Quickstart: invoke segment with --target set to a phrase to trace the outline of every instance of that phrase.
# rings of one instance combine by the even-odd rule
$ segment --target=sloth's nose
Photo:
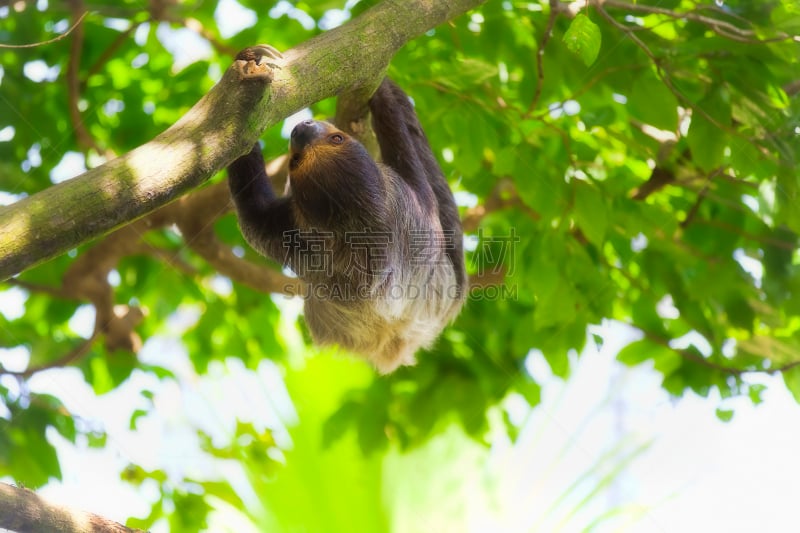
[[[291,150],[295,152],[300,151],[315,139],[322,135],[324,132],[324,128],[319,122],[309,119],[301,122],[295,126],[291,133],[290,139],[291,143]]]

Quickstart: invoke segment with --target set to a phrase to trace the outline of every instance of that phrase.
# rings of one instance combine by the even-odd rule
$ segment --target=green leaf
[[[131,414],[129,422],[129,430],[135,430],[137,426],[137,423],[140,418],[149,414],[149,411],[141,409],[137,409]]]
[[[664,349],[653,352],[654,368],[663,375],[667,377],[680,367],[683,361],[681,355],[674,350],[663,347]]]
[[[574,319],[579,295],[575,289],[567,281],[562,278],[544,291],[539,296],[536,311],[534,315],[534,323],[537,329],[541,330],[552,327],[557,327],[564,323],[569,323]]]
[[[444,75],[436,78],[435,81],[439,84],[460,91],[468,90],[472,87],[480,84],[497,75],[497,66],[481,60],[473,58],[465,58],[460,62],[458,71],[449,71]]]
[[[238,493],[233,489],[229,483],[221,481],[208,481],[201,484],[206,494],[214,496],[221,499],[235,508],[240,508],[244,505]]]
[[[38,406],[29,408],[31,413],[39,412],[48,425],[55,427],[61,436],[74,444],[76,436],[76,430],[75,421],[71,414],[65,408],[60,399],[47,394],[35,395],[36,401],[44,404],[40,409]]]
[[[114,389],[115,384],[106,358],[100,355],[91,357],[88,361],[85,372],[92,386],[95,393],[99,395],[107,393]]]
[[[755,406],[763,402],[762,394],[766,390],[766,386],[761,384],[751,384],[748,388],[748,395]]]
[[[718,419],[724,422],[728,422],[732,419],[734,415],[734,411],[720,408],[716,408],[716,415]]]
[[[579,56],[587,67],[592,65],[596,59],[599,53],[601,45],[601,33],[599,27],[594,23],[585,14],[578,14],[573,20],[563,37],[563,41],[571,52]]]
[[[541,400],[541,386],[530,378],[526,376],[522,376],[514,382],[514,389],[523,396],[530,406],[535,406],[539,404]]]
[[[85,434],[88,440],[88,445],[93,448],[102,448],[106,446],[107,438],[107,434],[103,431],[91,431]]]
[[[553,349],[544,349],[543,352],[553,374],[561,378],[566,378],[569,374],[569,357],[567,351],[561,351]]]
[[[642,363],[650,358],[653,345],[651,342],[644,340],[640,340],[629,344],[617,353],[617,360],[628,366],[635,366]]]
[[[175,508],[175,512],[171,513],[169,520],[171,531],[199,531],[207,528],[207,517],[212,508],[201,495],[180,491],[173,496]]]
[[[778,336],[754,335],[754,336],[738,341],[737,347],[741,352],[751,354],[761,358],[771,360],[775,365],[780,366],[787,364],[796,362],[800,351],[800,339]]]
[[[656,369],[666,376],[670,375],[674,370],[680,366],[680,356],[672,349],[646,338],[629,344],[617,354],[617,360],[629,366],[635,366],[649,360],[654,360]]]
[[[726,132],[723,128],[730,128],[731,118],[731,104],[728,92],[721,88],[715,88],[708,93],[705,98],[696,104],[697,108],[693,109],[691,123],[687,135],[687,141],[691,150],[692,160],[704,171],[708,172],[720,166],[723,162],[724,151],[728,141]]]
[[[575,199],[574,216],[578,226],[589,241],[597,247],[602,249],[606,230],[608,224],[607,219],[607,211],[603,200],[603,196],[597,188],[583,181],[576,180],[574,185],[575,189]]]
[[[653,75],[647,75],[636,80],[631,91],[628,95],[628,107],[631,115],[642,122],[667,131],[676,131],[678,126],[678,102],[676,97],[662,81]]]
[[[357,414],[359,411],[359,405],[353,401],[348,401],[341,406],[330,418],[326,420],[323,426],[322,441],[324,447],[328,447],[334,444],[345,435],[347,431],[354,423],[357,418]]]
[[[541,147],[526,143],[521,144],[512,154],[513,165],[513,176],[517,191],[524,202],[545,219],[551,219],[560,215],[566,207],[566,199],[569,193],[568,186],[563,177],[568,165],[567,155],[560,142],[546,145],[546,151]]]

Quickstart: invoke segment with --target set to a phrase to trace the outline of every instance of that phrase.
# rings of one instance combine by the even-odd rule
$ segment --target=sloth
[[[415,353],[421,348],[430,348],[445,326],[458,314],[465,300],[467,279],[464,263],[462,229],[454,197],[432,151],[409,98],[392,80],[385,78],[369,101],[373,129],[380,148],[380,161],[376,161],[359,141],[328,122],[306,120],[296,125],[290,136],[289,179],[285,196],[276,195],[267,176],[264,160],[258,144],[228,167],[229,185],[243,237],[257,252],[290,268],[307,286],[303,314],[313,339],[319,345],[336,345],[371,362],[380,373],[389,373],[403,365],[415,365]],[[257,69],[265,59],[278,57],[271,47],[259,46],[244,49],[236,58],[245,62],[244,69]]]

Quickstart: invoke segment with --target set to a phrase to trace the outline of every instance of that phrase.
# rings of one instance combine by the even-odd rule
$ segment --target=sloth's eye
[[[330,141],[335,144],[341,144],[344,140],[344,139],[343,135],[339,134],[334,134],[329,137]]]

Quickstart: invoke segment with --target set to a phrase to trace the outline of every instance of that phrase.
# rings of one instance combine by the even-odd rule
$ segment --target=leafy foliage
[[[455,421],[477,441],[487,438],[487,413],[513,392],[535,405],[540,392],[525,363],[541,352],[555,375],[569,376],[569,355],[583,349],[589,327],[610,319],[632,325],[641,334],[617,356],[627,365],[650,364],[663,375],[663,387],[677,397],[687,393],[749,396],[758,403],[762,387],[741,380],[743,372],[782,372],[794,396],[800,399],[800,258],[798,254],[800,170],[800,11],[793,0],[766,2],[726,0],[721,7],[699,6],[689,0],[606,2],[575,15],[562,3],[494,1],[406,45],[392,62],[389,74],[412,95],[427,133],[463,207],[473,288],[464,312],[420,362],[389,377],[355,379],[331,407],[305,410],[318,424],[317,442],[297,440],[297,446],[334,446],[352,437],[366,456],[422,444]],[[50,428],[74,443],[79,435],[102,447],[102,432],[74,422],[59,399],[28,389],[29,375],[53,366],[75,365],[98,396],[116,390],[140,372],[166,383],[185,379],[162,362],[143,364],[131,352],[140,340],[151,350],[161,336],[177,335],[199,376],[217,362],[238,358],[250,370],[269,359],[289,374],[318,352],[302,341],[303,326],[281,295],[270,297],[216,271],[170,223],[120,238],[128,247],[120,257],[99,254],[112,235],[23,273],[0,294],[0,472],[35,487],[61,475]],[[362,1],[349,12],[341,2],[238,2],[258,14],[259,23],[218,36],[219,3],[186,0],[145,9],[139,1],[96,7],[67,39],[31,48],[0,50],[0,198],[7,204],[144,143],[176,121],[210,87],[238,49],[265,41],[284,51],[375,3]],[[136,526],[147,527],[167,515],[175,530],[199,529],[209,509],[208,496],[240,509],[243,501],[224,483],[172,479],[133,465],[125,477],[132,482],[156,481],[166,499]],[[78,17],[62,3],[18,2],[0,9],[0,44],[44,42],[67,30]],[[229,449],[206,443],[207,452],[248,464],[281,445],[263,440],[268,432],[241,424]],[[211,224],[219,246],[264,269],[275,269],[246,247],[231,213],[221,213]],[[91,307],[117,312],[123,343],[101,322],[91,333]],[[323,373],[292,389],[294,401],[312,400],[331,377]],[[287,145],[277,126],[263,135],[268,156],[279,157]],[[100,279],[76,276],[82,260],[94,266],[113,257]],[[316,116],[333,116],[335,100],[314,106]],[[249,481],[265,493],[277,490],[263,479]],[[129,412],[132,427],[152,409]],[[88,298],[90,281],[108,292]],[[255,522],[283,519],[254,511]],[[376,505],[375,494],[364,493],[363,506]],[[378,511],[363,520],[386,523]]]

